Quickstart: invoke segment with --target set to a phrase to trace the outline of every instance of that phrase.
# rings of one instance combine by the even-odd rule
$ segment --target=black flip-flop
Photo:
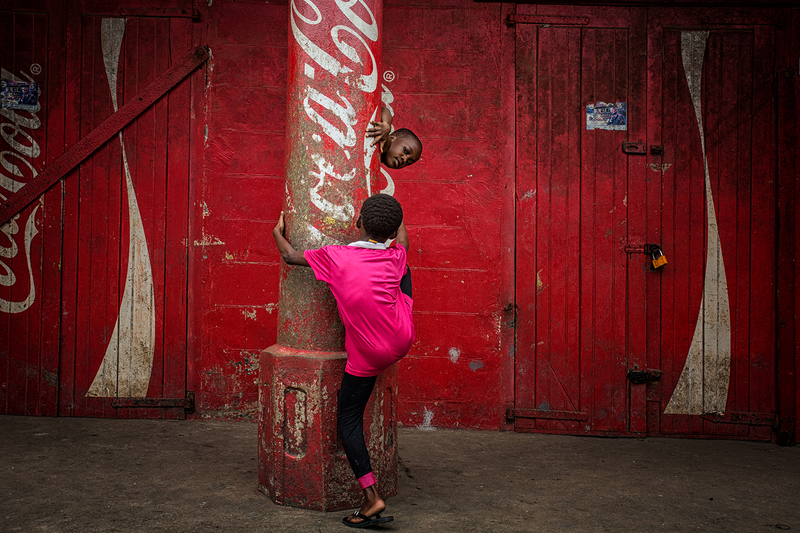
[[[365,515],[356,510],[352,516],[362,519],[362,521],[355,523],[348,520],[349,516],[343,518],[343,523],[349,527],[358,528],[366,528],[393,521],[393,516],[380,517],[380,514],[376,514],[371,517]]]

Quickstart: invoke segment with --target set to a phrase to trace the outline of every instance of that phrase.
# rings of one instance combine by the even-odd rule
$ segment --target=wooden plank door
[[[629,181],[637,170],[630,156],[621,151],[624,140],[645,138],[644,54],[644,12],[623,8],[571,8],[540,6],[517,6],[516,20],[517,164],[516,201],[516,284],[517,322],[515,408],[513,412],[516,430],[560,433],[622,435],[645,428],[631,426],[631,400],[626,374],[630,364],[628,353],[628,258],[625,252],[631,218],[638,216],[628,202]],[[604,111],[627,111],[627,120],[586,121],[590,105],[599,115],[603,103],[611,104]]]
[[[0,228],[0,414],[55,415],[57,410],[58,374],[61,214],[61,189],[55,187]],[[64,16],[45,2],[11,2],[11,11],[0,11],[0,78],[5,83],[36,84],[37,103],[23,108],[6,101],[0,108],[0,197],[4,200],[18,191],[61,154],[64,130],[64,103],[60,95],[64,71]]]
[[[647,190],[649,236],[664,248],[670,264],[648,283],[648,366],[662,370],[661,381],[648,386],[648,433],[655,435],[720,435],[726,437],[769,440],[776,417],[776,244],[775,34],[776,10],[760,10],[758,16],[730,11],[652,9],[650,20],[650,100],[655,103],[648,136],[653,144],[663,146],[663,156],[652,157],[653,177]]]
[[[83,163],[79,174],[65,181],[66,192],[63,276],[60,415],[116,417],[184,417],[184,409],[116,409],[112,405],[113,398],[184,398],[186,391],[188,219],[192,80],[189,76]],[[170,67],[172,59],[182,58],[192,47],[192,20],[187,18],[119,18],[85,13],[75,19],[73,51],[81,60],[67,76],[66,99],[76,103],[70,114],[84,136]]]

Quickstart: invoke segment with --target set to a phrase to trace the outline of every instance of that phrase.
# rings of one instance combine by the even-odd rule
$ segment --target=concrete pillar
[[[287,238],[296,249],[318,248],[327,244],[347,244],[356,234],[355,223],[360,205],[375,190],[379,160],[364,133],[370,121],[380,116],[381,100],[379,75],[381,60],[382,0],[291,0],[290,5],[287,116],[286,198],[284,206]],[[354,507],[360,503],[361,493],[339,442],[336,429],[337,398],[345,362],[344,333],[333,298],[326,284],[316,281],[310,268],[281,265],[278,342],[261,354],[259,437],[259,485],[276,503],[326,511]],[[397,370],[391,369],[379,378],[365,417],[365,431],[381,493],[386,497],[396,492],[397,472],[395,403]]]

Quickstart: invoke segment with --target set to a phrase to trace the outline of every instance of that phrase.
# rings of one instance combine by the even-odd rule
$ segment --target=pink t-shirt
[[[340,316],[345,328],[345,349],[347,353],[346,371],[354,376],[368,377],[377,375],[407,354],[415,338],[415,330],[412,318],[412,299],[400,291],[400,281],[406,270],[406,249],[402,246],[395,246],[384,249],[370,249],[351,246],[330,245],[316,250],[306,250],[304,254],[318,280],[328,283],[336,299]]]

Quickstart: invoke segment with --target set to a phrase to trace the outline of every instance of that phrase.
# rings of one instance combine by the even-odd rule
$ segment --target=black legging
[[[339,398],[339,405],[337,419],[339,434],[344,449],[356,478],[360,479],[372,471],[370,460],[363,434],[363,417],[365,409],[378,376],[364,377],[358,377],[345,372],[343,376]]]
[[[340,438],[346,454],[356,478],[360,480],[372,472],[370,460],[363,434],[363,415],[378,376],[360,377],[344,372],[341,385],[337,418],[337,424]],[[411,298],[412,288],[410,270],[408,268],[400,283],[400,290]],[[361,482],[363,487],[365,482]]]
[[[400,285],[401,293],[405,294],[411,298],[413,298],[412,293],[412,287],[411,276],[409,267],[408,266],[405,275],[401,278]]]

